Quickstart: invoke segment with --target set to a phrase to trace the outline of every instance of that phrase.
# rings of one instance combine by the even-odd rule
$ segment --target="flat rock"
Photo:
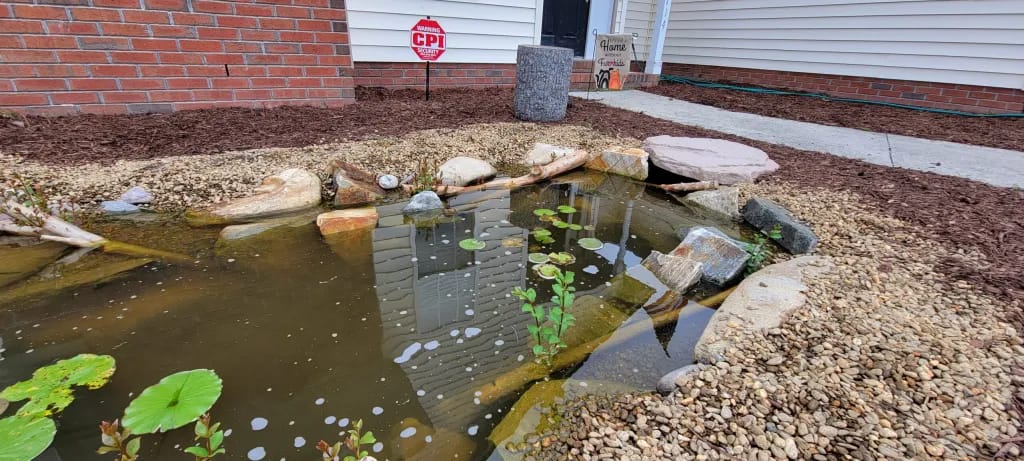
[[[657,278],[669,288],[680,293],[685,293],[702,278],[701,263],[684,257],[663,254],[657,251],[652,251],[650,255],[642,261],[642,265],[652,272]]]
[[[680,381],[684,381],[687,376],[697,373],[704,367],[699,364],[690,364],[672,371],[666,374],[660,379],[656,385],[656,390],[663,395],[669,395],[676,389]]]
[[[243,239],[257,235],[269,230],[285,225],[285,222],[260,222],[253,223],[227,226],[221,230],[219,237],[224,240],[238,240]]]
[[[705,181],[717,181],[721,184],[732,184],[752,182],[759,176],[776,171],[779,167],[764,151],[742,144],[721,139],[663,136],[648,137],[643,144],[643,149],[649,153],[651,162],[661,168],[684,177]]]
[[[339,207],[360,206],[375,202],[383,197],[384,191],[376,184],[376,179],[373,175],[350,163],[344,162],[337,162],[331,176],[335,193],[333,205]]]
[[[448,160],[441,165],[438,169],[442,185],[457,186],[464,186],[480,182],[495,176],[498,172],[494,167],[485,161],[469,157],[459,156]]]
[[[742,211],[744,219],[753,226],[767,233],[771,231],[777,224],[780,228],[782,237],[775,242],[793,254],[801,254],[813,252],[819,240],[812,229],[798,220],[787,210],[773,201],[763,198],[752,198],[745,204]]]
[[[628,177],[638,180],[645,180],[648,175],[648,153],[642,149],[634,148],[626,148],[618,146],[614,146],[606,149],[585,164],[585,168],[601,171]]]
[[[791,312],[802,307],[806,301],[806,279],[831,271],[834,266],[830,258],[815,256],[802,256],[789,261],[768,266],[744,279],[713,315],[707,327],[695,346],[695,359],[700,363],[713,364],[724,359],[724,353],[731,348],[735,339],[743,335],[747,335],[778,327]]]
[[[316,222],[321,234],[325,236],[339,233],[372,228],[376,226],[378,218],[378,214],[375,207],[366,207],[362,208],[354,208],[339,210],[323,213],[317,216]]]
[[[574,151],[573,149],[566,147],[542,143],[535,143],[533,148],[526,154],[521,163],[527,166],[539,166],[547,164]]]
[[[701,263],[702,280],[708,283],[719,286],[725,285],[739,277],[743,272],[749,259],[749,255],[743,247],[731,239],[709,228],[701,227],[690,228],[690,230],[683,240],[670,254],[676,256],[686,258]]]
[[[152,202],[153,198],[152,194],[145,189],[139,186],[133,186],[120,196],[120,200],[132,204],[148,204]]]
[[[736,187],[719,187],[718,189],[712,190],[692,192],[684,196],[681,200],[683,203],[697,208],[719,214],[732,219],[737,219],[741,217],[739,210],[739,189]]]
[[[311,208],[319,204],[321,200],[321,181],[315,174],[302,169],[294,168],[284,170],[277,174],[264,179],[261,185],[254,190],[254,195],[236,200],[214,207],[209,213],[215,218],[225,221],[243,220],[271,216]]]
[[[432,191],[424,191],[414,195],[410,201],[402,210],[402,214],[413,214],[427,211],[440,210],[444,208],[444,204],[436,193]]]
[[[100,209],[106,214],[113,215],[128,214],[140,212],[140,207],[122,200],[114,200],[112,201],[104,201],[100,203]]]

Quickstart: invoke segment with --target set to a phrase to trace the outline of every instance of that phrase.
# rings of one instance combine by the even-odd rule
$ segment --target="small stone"
[[[410,214],[436,210],[440,210],[444,209],[444,205],[439,196],[434,191],[424,191],[414,195],[410,201],[402,210],[402,214]]]
[[[110,215],[118,215],[136,213],[140,211],[139,207],[122,200],[115,200],[113,201],[105,201],[101,202],[100,207],[103,212]]]
[[[120,196],[120,200],[134,205],[141,204],[147,204],[152,202],[153,196],[145,189],[139,186],[133,186]]]
[[[785,361],[784,357],[780,356],[774,356],[772,357],[766,361],[766,364],[770,366],[776,366],[781,364]]]
[[[378,185],[385,190],[389,190],[397,188],[399,185],[399,179],[395,176],[390,174],[381,175],[378,179]]]

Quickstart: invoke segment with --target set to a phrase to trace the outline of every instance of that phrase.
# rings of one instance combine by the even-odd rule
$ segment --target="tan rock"
[[[316,223],[322,235],[326,236],[339,233],[372,228],[376,226],[378,215],[375,207],[366,207],[364,208],[358,208],[339,210],[323,213],[317,216]]]
[[[640,180],[646,179],[648,175],[648,158],[649,154],[644,150],[637,148],[626,148],[614,146],[604,150],[601,154],[596,156],[585,164],[585,168],[603,171]]]
[[[384,192],[376,183],[376,178],[370,173],[348,162],[337,162],[332,175],[333,185],[335,189],[335,196],[333,204],[338,207],[344,207],[364,205],[374,202],[383,197]]]
[[[209,212],[215,217],[227,221],[236,221],[276,215],[313,207],[319,204],[321,199],[321,182],[315,174],[302,169],[292,168],[283,171],[275,175],[265,178],[260,186],[255,189],[255,195],[235,200],[214,208]]]

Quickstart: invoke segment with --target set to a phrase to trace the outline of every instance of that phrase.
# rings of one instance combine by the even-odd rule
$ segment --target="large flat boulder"
[[[713,285],[722,286],[732,282],[742,274],[750,257],[743,246],[713,229],[702,227],[691,228],[680,244],[669,254],[685,258],[701,263],[702,280]]]
[[[781,238],[775,241],[792,254],[802,254],[812,252],[818,243],[819,239],[810,227],[796,219],[789,211],[771,200],[763,198],[752,198],[745,204],[742,211],[744,219],[753,226],[767,233],[771,232],[777,224],[781,231]]]
[[[383,189],[377,185],[375,176],[348,162],[337,162],[331,176],[335,193],[333,204],[337,207],[347,207],[360,206],[372,203],[382,198],[384,193]]]
[[[318,176],[303,169],[294,168],[284,170],[277,174],[264,179],[261,185],[254,190],[254,195],[232,201],[215,207],[208,212],[213,218],[206,221],[217,222],[243,221],[282,214],[314,207],[321,202],[321,183]],[[200,224],[204,221],[199,219]]]
[[[768,266],[744,279],[717,310],[695,347],[695,359],[700,363],[713,364],[724,359],[725,352],[733,347],[738,338],[780,326],[787,315],[803,306],[806,301],[807,279],[829,272],[834,267],[830,258],[815,256],[802,256],[789,261]]]
[[[702,274],[701,263],[687,258],[668,254],[663,254],[657,251],[653,251],[641,264],[657,277],[667,287],[679,293],[685,293],[700,281]]]
[[[705,181],[715,181],[726,185],[752,182],[759,176],[776,171],[779,165],[768,157],[764,151],[742,144],[721,139],[662,136],[647,138],[643,144],[643,149],[650,154],[650,162],[661,168],[684,177]]]
[[[441,177],[441,181],[442,185],[453,186],[464,186],[481,182],[493,177],[497,174],[497,170],[491,165],[485,161],[469,157],[459,156],[448,160],[439,167],[438,172]]]
[[[614,146],[606,149],[591,159],[585,164],[585,168],[601,171],[628,177],[641,181],[646,179],[648,175],[648,153],[641,149],[635,148],[626,148],[618,146]]]
[[[375,207],[366,207],[362,208],[354,208],[339,210],[323,213],[317,216],[316,222],[321,234],[325,236],[364,229],[371,229],[376,226],[378,219],[378,214]]]

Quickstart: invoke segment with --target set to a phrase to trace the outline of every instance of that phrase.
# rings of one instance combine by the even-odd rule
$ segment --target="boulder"
[[[239,221],[281,214],[313,207],[319,204],[321,199],[321,181],[314,173],[301,169],[294,168],[285,170],[275,175],[265,178],[260,186],[254,190],[254,195],[236,200],[217,206],[210,210],[210,217],[206,219],[202,216],[197,216],[194,220],[201,224],[208,224],[220,221]]]
[[[776,171],[779,167],[777,163],[770,159],[766,153],[758,149],[738,143],[721,139],[658,136],[645,139],[643,149],[649,153],[651,162],[661,168],[684,177],[705,181],[716,181],[725,185],[748,182],[752,182],[759,176]]]
[[[100,208],[105,214],[112,215],[117,215],[135,213],[139,212],[140,208],[137,206],[122,200],[116,200],[112,201],[104,201],[100,203]]]
[[[672,371],[661,377],[656,385],[656,390],[663,395],[669,395],[677,388],[679,384],[689,376],[695,374],[701,370],[703,366],[699,364],[690,364]]]
[[[803,293],[807,288],[806,283],[808,279],[830,271],[834,266],[829,258],[814,256],[802,256],[789,261],[768,266],[744,279],[717,310],[695,346],[695,359],[701,363],[713,364],[724,359],[724,353],[733,346],[735,340],[741,336],[779,327],[785,317],[805,304],[806,298]]]
[[[148,204],[152,202],[153,198],[152,194],[145,189],[139,186],[133,186],[120,196],[120,200],[132,204]]]
[[[328,212],[318,215],[316,219],[316,223],[322,235],[326,236],[339,233],[371,228],[376,226],[378,218],[376,208],[372,207],[366,207],[362,208],[353,208]]]
[[[334,206],[341,207],[362,206],[376,201],[383,197],[384,191],[376,184],[375,177],[371,174],[352,164],[345,162],[336,162],[332,177],[333,185],[335,189]]]
[[[584,168],[607,172],[639,180],[645,180],[648,175],[648,153],[641,149],[635,148],[626,148],[614,146],[607,149],[587,162]]]
[[[438,169],[442,185],[455,186],[464,186],[484,181],[496,175],[497,171],[494,167],[485,161],[469,157],[457,156],[443,163]]]
[[[739,210],[739,189],[736,187],[719,187],[718,189],[692,192],[682,198],[683,203],[699,209],[708,211],[722,215],[731,219],[737,219],[741,217]]]
[[[792,254],[801,254],[813,252],[819,240],[814,231],[794,217],[785,208],[770,200],[762,198],[752,198],[745,204],[742,211],[744,219],[753,226],[768,234],[777,224],[781,230],[781,238],[775,241]]]
[[[539,166],[547,164],[574,151],[572,148],[565,147],[542,143],[535,143],[533,148],[526,154],[521,163],[527,166]]]
[[[444,204],[436,193],[432,191],[424,191],[414,195],[410,201],[402,210],[402,214],[413,214],[427,211],[440,210],[444,208]]]
[[[682,257],[663,254],[657,251],[652,251],[650,255],[642,261],[642,265],[652,272],[657,278],[669,288],[680,293],[685,293],[702,278],[701,263]]]
[[[731,282],[742,274],[746,266],[749,256],[744,247],[717,232],[705,227],[693,227],[688,233],[683,240],[669,255],[686,258],[701,263],[702,280],[713,285],[722,286]]]

